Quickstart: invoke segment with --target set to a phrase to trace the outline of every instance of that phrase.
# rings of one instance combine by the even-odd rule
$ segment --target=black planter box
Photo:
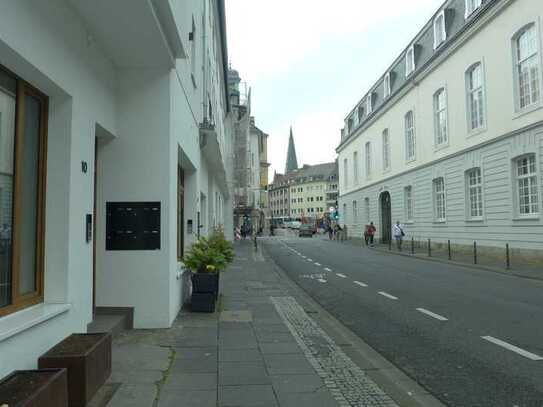
[[[39,370],[15,371],[0,381],[0,405],[6,404],[11,407],[68,407],[67,373],[66,369],[44,369]]]
[[[192,291],[198,293],[213,293],[216,300],[218,296],[219,286],[219,273],[193,273],[192,276]]]
[[[215,310],[215,297],[214,293],[203,293],[193,292],[191,299],[191,310],[194,312],[202,312],[213,313]]]

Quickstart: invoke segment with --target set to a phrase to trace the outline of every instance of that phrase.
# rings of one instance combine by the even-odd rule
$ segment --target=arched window
[[[435,139],[435,143],[437,147],[448,143],[447,107],[446,92],[444,88],[441,88],[435,93],[433,98],[434,100],[434,117]]]
[[[513,38],[513,44],[515,60],[515,66],[517,93],[517,107],[523,109],[540,102],[540,89],[541,85],[540,76],[541,75],[539,49],[538,32],[534,23],[525,27],[516,34]]]
[[[483,128],[485,124],[485,115],[484,92],[483,71],[481,63],[476,63],[469,68],[466,72],[467,111],[468,113],[468,127],[470,131]]]
[[[405,129],[405,135],[406,157],[406,161],[410,161],[415,159],[415,135],[414,120],[413,111],[408,111],[404,117]]]

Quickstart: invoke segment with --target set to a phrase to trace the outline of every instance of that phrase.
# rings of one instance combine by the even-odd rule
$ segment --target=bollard
[[[451,254],[451,244],[449,239],[448,242],[448,260],[451,260],[452,259]]]
[[[507,242],[506,247],[506,269],[509,270],[510,268],[510,258],[509,245]]]
[[[474,247],[473,251],[474,257],[474,264],[477,264],[477,245],[475,241],[474,240],[474,244],[473,248]]]
[[[392,249],[392,238],[389,238],[388,242],[389,244],[389,251],[393,250]]]
[[[411,242],[411,254],[413,255],[415,254],[414,249],[414,237],[412,237]]]
[[[428,257],[431,257],[431,239],[428,239]]]

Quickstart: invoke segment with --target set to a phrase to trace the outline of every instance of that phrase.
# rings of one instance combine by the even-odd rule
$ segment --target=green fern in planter
[[[216,228],[208,240],[210,246],[216,249],[222,253],[225,259],[228,264],[234,261],[234,251],[231,243],[226,240],[223,230],[220,228]]]
[[[192,244],[190,249],[183,258],[183,261],[188,268],[193,272],[208,272],[210,273],[222,271],[227,266],[228,262],[225,255],[217,248],[211,245],[209,239],[202,237],[199,240]]]

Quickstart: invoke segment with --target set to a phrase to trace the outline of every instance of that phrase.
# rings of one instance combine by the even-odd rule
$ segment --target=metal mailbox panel
[[[106,250],[110,251],[119,250],[160,250],[160,241],[161,229],[160,231],[161,206],[161,202],[107,202],[106,207],[107,216],[106,225]]]

